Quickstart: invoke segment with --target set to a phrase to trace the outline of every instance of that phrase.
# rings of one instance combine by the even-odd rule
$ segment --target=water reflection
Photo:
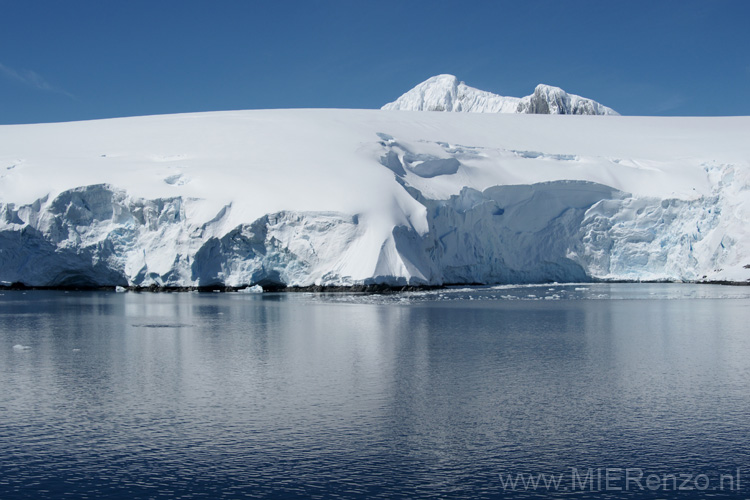
[[[501,494],[498,472],[556,472],[575,467],[640,467],[665,472],[730,472],[748,463],[750,426],[750,340],[744,331],[750,317],[749,292],[650,285],[639,290],[626,285],[560,287],[488,288],[393,296],[81,293],[35,292],[4,294],[0,300],[0,370],[4,389],[0,396],[0,456],[13,458],[0,463],[0,492],[4,498],[32,498],[42,493],[139,498],[189,495],[216,498],[250,494],[277,497],[444,497],[493,498]],[[25,352],[11,348],[17,344],[30,346]],[[736,294],[718,299],[710,294]]]

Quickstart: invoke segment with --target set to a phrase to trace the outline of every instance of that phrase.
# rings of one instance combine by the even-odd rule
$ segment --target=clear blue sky
[[[531,93],[537,83],[548,83],[599,101],[627,115],[750,115],[750,0],[660,1],[474,1],[407,0],[205,1],[127,0],[0,0],[0,123],[26,123],[211,110],[306,107],[378,108],[432,75],[451,72],[473,87],[518,97]]]

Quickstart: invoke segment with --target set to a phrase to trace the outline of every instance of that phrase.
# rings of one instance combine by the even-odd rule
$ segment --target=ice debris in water
[[[252,285],[254,286],[250,286],[238,290],[238,293],[245,293],[249,294],[256,293],[263,293],[263,290],[262,286],[258,285]]]
[[[13,346],[13,349],[17,351],[21,351],[30,350],[31,348],[30,346],[26,346],[21,344],[17,344]]]

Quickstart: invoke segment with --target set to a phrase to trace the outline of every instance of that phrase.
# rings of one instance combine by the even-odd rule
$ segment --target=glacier
[[[397,100],[382,106],[383,110],[424,111],[494,113],[599,115],[619,115],[616,111],[593,100],[565,92],[561,88],[543,84],[539,84],[531,95],[520,98],[500,95],[470,87],[453,75],[441,74],[429,78],[401,96]]]
[[[46,124],[0,126],[0,283],[42,287],[231,287],[251,291],[281,287],[411,286],[478,283],[491,284],[607,280],[649,280],[747,283],[750,279],[750,146],[748,117],[678,118],[480,113],[437,113],[378,110],[297,109],[199,113]]]

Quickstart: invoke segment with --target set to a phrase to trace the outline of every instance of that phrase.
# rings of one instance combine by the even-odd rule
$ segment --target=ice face
[[[748,220],[750,216],[748,118],[668,119],[487,115],[410,114],[349,110],[284,110],[147,117],[67,124],[2,127],[0,163],[14,166],[0,180],[0,282],[44,286],[230,286],[235,287],[293,285],[419,284],[578,281],[593,279],[721,280],[746,281],[750,276]],[[102,157],[99,148],[114,152]]]

